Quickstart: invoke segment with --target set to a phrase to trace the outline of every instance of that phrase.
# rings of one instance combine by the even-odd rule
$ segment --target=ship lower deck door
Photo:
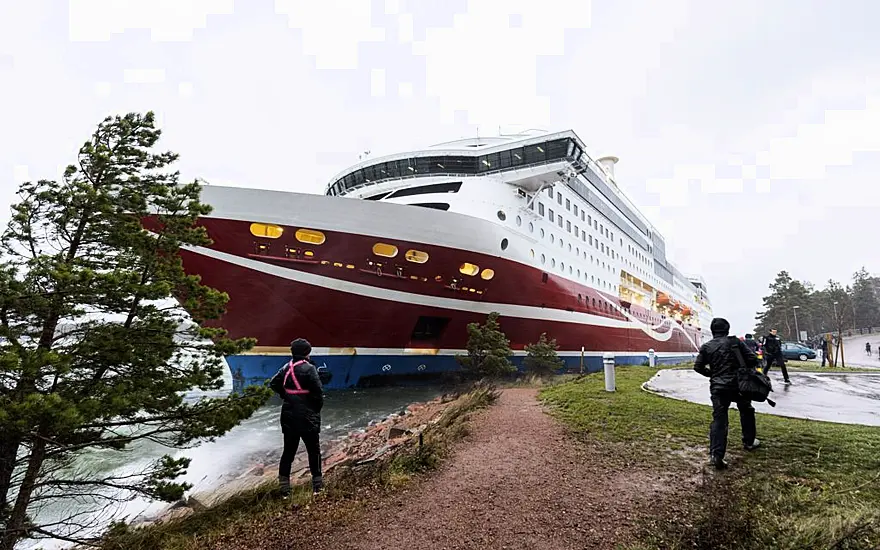
[[[410,337],[410,347],[417,345],[421,346],[438,344],[451,318],[444,317],[420,316],[416,322]]]

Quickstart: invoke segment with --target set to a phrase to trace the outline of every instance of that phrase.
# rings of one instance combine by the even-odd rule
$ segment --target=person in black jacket
[[[777,335],[777,329],[773,328],[764,340],[764,353],[766,364],[763,369],[763,373],[766,375],[774,363],[780,366],[785,384],[791,384],[785,363],[784,357],[782,353],[782,344]]]
[[[301,438],[306,447],[312,480],[313,490],[316,494],[323,489],[322,462],[319,439],[321,420],[320,413],[324,402],[322,385],[316,365],[310,360],[311,346],[307,340],[300,338],[291,342],[291,351],[292,359],[279,370],[270,381],[270,388],[280,395],[283,401],[280,419],[283,436],[283,451],[279,466],[279,483],[283,494],[288,495],[291,491],[290,478],[291,468]]]
[[[740,415],[743,442],[745,450],[753,450],[761,444],[756,437],[755,411],[750,400],[742,397],[739,392],[738,371],[741,367],[733,349],[738,348],[747,368],[757,368],[758,364],[757,356],[744,343],[734,336],[728,336],[730,327],[729,322],[722,318],[716,318],[711,321],[710,328],[714,339],[702,345],[694,362],[694,370],[702,375],[710,378],[710,392],[713,409],[713,420],[710,427],[710,463],[717,469],[727,468],[727,463],[723,460],[726,453],[728,430],[728,410],[732,402],[736,402]]]
[[[754,339],[752,334],[746,334],[745,336],[744,343],[753,353],[757,354],[758,347],[758,343]]]

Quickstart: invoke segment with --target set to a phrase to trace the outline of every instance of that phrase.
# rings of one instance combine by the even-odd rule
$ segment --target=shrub
[[[483,325],[476,323],[470,323],[467,327],[468,335],[467,356],[457,356],[456,360],[461,364],[465,373],[475,377],[497,377],[517,371],[509,359],[512,354],[507,337],[500,329],[497,312],[491,312]]]
[[[558,345],[555,339],[548,340],[546,333],[542,333],[537,343],[527,345],[526,348],[527,355],[524,361],[525,369],[530,373],[542,376],[552,374],[564,366],[564,362],[559,357],[557,353]]]

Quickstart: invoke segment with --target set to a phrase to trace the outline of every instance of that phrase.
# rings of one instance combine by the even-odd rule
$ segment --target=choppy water
[[[244,422],[216,441],[185,450],[173,450],[152,442],[140,441],[123,451],[100,450],[87,452],[77,459],[74,467],[94,472],[98,478],[102,475],[123,475],[140,471],[165,454],[190,457],[192,461],[187,473],[178,480],[194,484],[191,493],[217,487],[229,473],[237,473],[255,458],[281,446],[281,433],[279,421],[281,401],[276,397]],[[415,387],[391,387],[327,392],[322,417],[322,441],[330,440],[367,426],[371,421],[401,410],[411,403],[432,399],[441,393],[439,386],[419,386]],[[149,516],[166,507],[167,503],[152,503],[143,499],[137,499],[109,507],[103,502],[66,500],[51,502],[34,511],[39,523],[43,524],[69,516],[72,510],[79,514],[78,523],[89,525],[88,532],[99,532],[113,519]],[[20,548],[63,548],[68,543],[42,540],[23,543]],[[186,398],[195,400],[207,394],[192,391]],[[232,385],[231,376],[227,376],[226,387],[219,393],[228,393]]]

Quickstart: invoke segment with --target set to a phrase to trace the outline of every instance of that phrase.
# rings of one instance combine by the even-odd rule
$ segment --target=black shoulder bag
[[[746,365],[740,349],[739,350],[738,343],[731,343],[731,350],[736,357],[740,367],[737,372],[739,392],[742,396],[755,402],[762,402],[766,401],[771,407],[775,407],[776,403],[768,397],[769,393],[773,391],[770,379],[763,373],[753,368]]]

